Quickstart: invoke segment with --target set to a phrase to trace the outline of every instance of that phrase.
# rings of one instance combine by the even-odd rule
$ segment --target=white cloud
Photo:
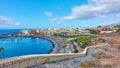
[[[19,22],[16,22],[15,25],[18,26],[22,23]]]
[[[52,17],[52,12],[45,12],[45,15],[49,16],[47,17]]]
[[[120,14],[117,14],[114,16],[119,17],[120,17]]]
[[[82,21],[83,24],[88,23],[86,21]]]
[[[21,25],[20,24],[20,22],[18,22],[12,18],[7,17],[3,16],[0,16],[0,27],[13,27]]]
[[[88,4],[87,5],[75,6],[71,9],[71,14],[67,16],[62,17],[56,20],[56,22],[61,22],[73,20],[78,19],[85,20],[85,19],[100,18],[105,18],[109,17],[110,14],[110,16],[113,15],[119,16],[120,14],[120,0],[88,0]]]
[[[54,18],[50,19],[50,21],[57,21],[59,19],[57,18]]]

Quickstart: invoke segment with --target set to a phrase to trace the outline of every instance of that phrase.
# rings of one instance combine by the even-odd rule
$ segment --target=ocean
[[[26,30],[26,29],[0,29],[0,34],[6,34],[19,32],[21,30]],[[30,29],[27,29],[27,31],[28,30]]]
[[[38,54],[47,54],[51,51],[53,47],[53,43],[50,41],[43,38],[40,38],[32,39],[32,37],[9,37],[5,38],[0,38],[0,47],[3,47],[4,49],[5,50],[1,53],[0,54],[0,58],[7,58],[12,57],[25,55]],[[21,30],[31,30],[29,29],[0,29],[0,34],[6,34],[19,32]],[[2,57],[1,55],[2,53]]]
[[[0,47],[3,47],[4,49],[0,54],[0,58],[8,58],[13,57],[26,55],[37,54],[47,54],[52,50],[53,46],[54,46],[52,42],[43,38],[39,38],[33,39],[30,37],[10,37],[3,39],[2,37],[0,40]]]

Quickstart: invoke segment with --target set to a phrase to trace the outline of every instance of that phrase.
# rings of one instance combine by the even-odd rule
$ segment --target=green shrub
[[[95,35],[101,32],[98,30],[90,30],[91,35],[92,34],[96,34]]]
[[[46,63],[50,62],[50,57],[46,57],[45,61]]]
[[[76,49],[76,46],[74,44],[73,48]]]
[[[103,68],[113,68],[111,64],[107,64],[103,66],[105,67]]]
[[[87,37],[85,36],[93,37],[93,35],[87,35],[83,34],[79,34],[77,35],[59,35],[60,37],[69,38],[82,37]]]
[[[78,50],[76,49],[75,48],[74,53],[78,53]]]
[[[66,48],[66,46],[62,46],[62,48]]]
[[[80,67],[83,68],[90,68],[99,67],[100,65],[99,66],[99,61],[95,60],[87,60],[85,61],[80,63]]]
[[[109,64],[104,64],[106,65],[101,64],[98,60],[87,60],[85,61],[80,63],[80,67],[83,68],[113,68],[113,65]]]
[[[82,43],[83,46],[84,44],[84,46],[88,44],[89,43],[91,39],[89,38],[77,38],[76,41]]]
[[[92,56],[98,58],[96,59],[107,58],[112,58],[113,56],[114,55],[108,52],[95,52],[97,53],[92,53]]]
[[[108,50],[108,48],[103,46],[98,46],[94,48],[97,49],[102,49],[106,51]]]
[[[81,64],[80,62],[80,67],[82,68],[86,68],[86,64],[82,62]]]

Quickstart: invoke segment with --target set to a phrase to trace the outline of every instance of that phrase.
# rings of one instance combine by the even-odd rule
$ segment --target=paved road
[[[84,61],[88,59],[93,59],[95,58],[91,56],[91,52],[92,53],[96,50],[93,48],[89,48],[87,54],[87,56],[78,58],[71,59],[58,62],[52,63],[43,64],[38,66],[32,67],[28,67],[31,68],[80,68],[80,62]]]

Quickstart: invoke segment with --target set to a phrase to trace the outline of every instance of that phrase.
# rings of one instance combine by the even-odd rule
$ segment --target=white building
[[[30,35],[29,30],[21,30],[20,32],[24,35]]]

